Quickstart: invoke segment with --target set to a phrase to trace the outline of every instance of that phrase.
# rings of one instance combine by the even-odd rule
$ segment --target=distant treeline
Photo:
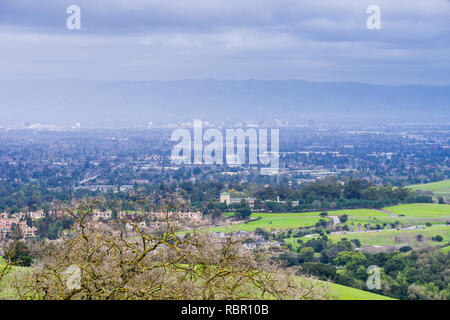
[[[135,186],[131,193],[127,192],[109,192],[105,193],[82,190],[75,191],[68,186],[57,188],[50,188],[46,185],[38,181],[30,183],[22,183],[12,180],[0,181],[0,211],[13,212],[24,210],[33,211],[41,209],[45,211],[49,210],[53,201],[65,202],[86,197],[104,197],[106,201],[103,210],[116,209],[119,202],[122,210],[135,210],[136,193],[145,194],[156,203],[162,199],[174,194],[188,201],[194,209],[199,209],[206,213],[211,213],[228,210],[236,210],[249,206],[245,201],[228,206],[218,201],[219,193],[225,190],[231,191],[243,198],[250,197],[255,198],[253,210],[259,210],[275,212],[295,212],[313,210],[328,210],[350,208],[380,208],[401,203],[427,203],[432,202],[432,196],[420,194],[410,189],[402,187],[394,188],[390,185],[378,186],[363,179],[355,179],[344,182],[338,181],[336,177],[329,177],[301,185],[291,186],[281,183],[267,186],[257,183],[238,183],[227,185],[221,182],[213,181],[185,182],[180,183],[176,182],[155,184],[140,186]]]

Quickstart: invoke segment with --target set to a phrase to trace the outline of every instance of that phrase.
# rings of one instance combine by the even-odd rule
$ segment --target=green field
[[[272,231],[285,229],[289,229],[314,226],[321,218],[319,217],[310,217],[302,215],[298,216],[294,213],[286,217],[284,213],[279,216],[267,216],[268,214],[261,218],[260,220],[252,221],[231,226],[216,227],[208,229],[208,231],[215,232],[232,232],[243,231],[252,232],[259,228],[264,229],[268,231]]]
[[[339,241],[343,238],[350,240],[356,239],[360,240],[363,245],[393,246],[394,245],[409,245],[412,247],[419,247],[425,245],[442,245],[450,241],[450,227],[444,226],[432,226],[424,229],[410,230],[399,230],[393,229],[381,230],[377,232],[374,231],[370,232],[360,232],[341,234],[334,234],[328,235],[329,240]],[[431,242],[431,236],[441,235],[444,239],[442,242]],[[416,239],[417,234],[424,236],[424,241],[419,243]],[[308,241],[311,237],[302,237],[302,241]],[[291,241],[287,241],[289,244]]]
[[[405,215],[405,217],[427,219],[425,218],[434,219],[446,219],[446,218],[450,219],[450,205],[432,204],[406,204],[397,206],[384,208],[384,210],[391,212],[398,215]]]
[[[364,225],[369,224],[373,226],[386,224],[388,226],[392,223],[399,221],[402,226],[423,225],[428,222],[432,224],[444,224],[447,218],[450,220],[450,205],[426,204],[408,204],[385,208],[383,209],[398,215],[405,215],[405,217],[393,217],[386,213],[375,209],[349,209],[343,210],[327,211],[329,216],[337,216],[348,215],[348,221],[344,224],[349,226],[352,231],[364,229]],[[321,219],[320,212],[304,212],[300,213],[252,213],[251,218],[259,218],[259,220],[253,221],[232,226],[215,227],[208,230],[215,232],[245,231],[250,232],[255,231],[258,227],[268,231],[272,231],[305,227],[312,227]],[[235,214],[229,212],[224,214],[230,218]],[[440,220],[431,220],[433,219],[442,219]]]
[[[330,294],[332,295],[334,300],[395,300],[395,299],[365,291],[332,283],[328,283],[329,285]]]
[[[450,197],[450,180],[445,180],[443,181],[430,183],[408,186],[408,188],[415,190],[432,191],[434,195],[439,196],[443,196]]]
[[[446,253],[450,252],[450,245],[447,246],[441,249],[441,252]]]
[[[329,211],[328,210],[328,215],[333,216],[338,216],[345,215],[356,217],[368,217],[389,218],[390,216],[386,213],[378,210],[372,209],[343,209],[345,210]]]

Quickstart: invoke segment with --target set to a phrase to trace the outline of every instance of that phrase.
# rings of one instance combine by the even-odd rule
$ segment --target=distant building
[[[220,195],[220,203],[226,203],[227,205],[231,204],[231,194],[227,192],[222,192]]]
[[[104,212],[100,211],[94,211],[93,216],[94,220],[98,220],[102,219],[107,220],[111,218],[112,216],[112,211],[108,211]]]
[[[227,192],[222,192],[219,199],[220,203],[225,203],[228,205],[233,204],[237,204],[241,203],[242,200],[246,201],[249,205],[251,207],[253,207],[254,206],[255,198],[248,197],[246,198],[237,198],[231,197],[231,194]]]
[[[13,227],[13,225],[17,225],[21,230],[24,238],[32,238],[36,237],[37,233],[37,228],[28,226],[27,222],[18,218],[0,218],[0,239],[6,237],[7,233],[11,231]]]

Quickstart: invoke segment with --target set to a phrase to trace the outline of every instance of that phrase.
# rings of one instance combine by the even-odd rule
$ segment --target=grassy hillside
[[[329,283],[330,293],[335,296],[335,300],[395,300],[395,299],[388,297],[357,289],[340,285],[339,284]]]
[[[450,180],[446,180],[442,181],[425,184],[422,184],[409,186],[410,189],[416,190],[431,191],[437,196],[443,196],[450,197]]]

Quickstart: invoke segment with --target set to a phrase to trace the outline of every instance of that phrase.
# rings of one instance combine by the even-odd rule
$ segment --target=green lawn
[[[383,208],[386,210],[395,214],[400,215],[405,215],[406,217],[417,218],[443,219],[450,218],[450,205],[432,204],[407,204],[398,206]]]
[[[425,184],[422,184],[409,186],[407,187],[416,190],[431,191],[435,194],[433,195],[441,196],[445,196],[450,197],[450,180],[446,180],[442,181]]]

